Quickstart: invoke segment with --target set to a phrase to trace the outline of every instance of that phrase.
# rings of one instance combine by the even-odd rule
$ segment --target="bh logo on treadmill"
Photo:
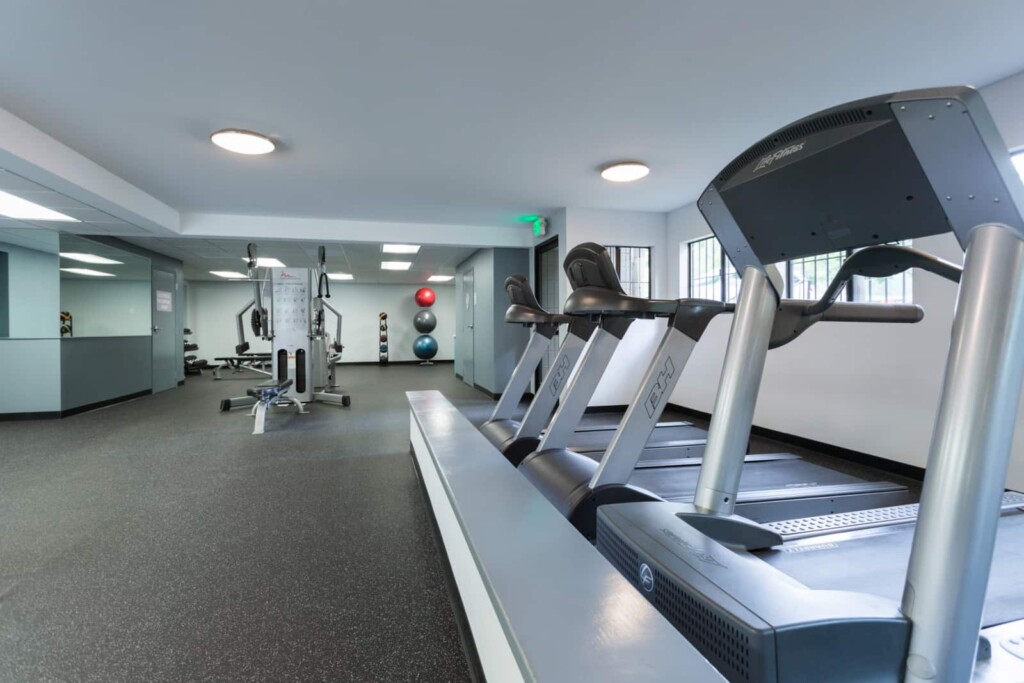
[[[649,418],[653,418],[662,400],[666,396],[669,381],[674,375],[676,371],[672,359],[667,357],[663,367],[659,372],[655,384],[650,393],[645,401],[646,410]]]
[[[645,592],[653,592],[655,585],[653,573],[650,567],[645,563],[641,563],[639,569],[639,578],[641,586]]]
[[[563,356],[560,360],[559,365],[551,370],[553,379],[551,386],[551,394],[556,397],[560,391],[562,386],[570,371],[570,364],[568,358]]]

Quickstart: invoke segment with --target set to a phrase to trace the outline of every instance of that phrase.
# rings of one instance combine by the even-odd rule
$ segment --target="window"
[[[875,303],[913,303],[912,279],[913,271],[908,270],[886,278],[868,278],[856,276],[852,279],[853,293],[853,300],[862,302]],[[911,246],[911,239],[893,243],[894,244],[904,246]]]
[[[689,243],[689,297],[735,302],[738,295],[740,278],[728,260],[716,238],[712,236]],[[775,264],[785,276],[785,298],[816,300],[820,298],[851,252],[839,251],[815,256],[806,257]],[[847,285],[845,295],[840,299],[877,303],[912,303],[912,270],[883,279],[856,277]],[[911,241],[895,243],[909,246]],[[1024,168],[1024,153],[1020,164]]]
[[[607,249],[614,265],[622,286],[627,295],[642,298],[651,298],[651,247],[612,246],[608,246]]]
[[[739,292],[740,277],[730,262],[724,256],[723,251],[716,237],[712,236],[689,243],[689,297],[734,302]]]
[[[788,298],[816,300],[822,296],[833,278],[838,272],[849,252],[840,251],[814,256],[794,259],[786,263]]]

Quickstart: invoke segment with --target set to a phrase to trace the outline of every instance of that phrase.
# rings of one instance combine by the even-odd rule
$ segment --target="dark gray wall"
[[[183,266],[182,262],[166,256],[112,237],[90,236],[89,238],[150,259],[152,268],[176,273],[177,287],[174,305],[176,314],[175,347],[179,349],[183,349],[184,338],[183,331],[186,324],[186,308],[187,304]],[[184,370],[183,363],[178,363],[176,381],[184,381]]]
[[[60,340],[61,366],[61,410],[68,410],[126,396],[151,389],[152,383],[152,357],[150,336],[123,337],[64,338]]]
[[[504,314],[509,304],[504,289],[504,280],[513,273],[525,274],[529,272],[529,249],[501,248],[479,250],[457,266],[456,283],[456,334],[463,334],[461,276],[469,268],[474,269],[474,285],[476,294],[474,336],[474,384],[492,393],[502,393],[528,338],[528,330],[519,326],[511,326],[504,322]],[[459,371],[460,364],[457,359],[454,370]]]
[[[7,253],[0,251],[0,337],[5,337],[9,336],[9,319],[10,315],[8,257]]]
[[[520,325],[510,325],[504,321],[504,314],[509,305],[503,282],[512,274],[529,275],[530,249],[499,248],[494,250],[493,317],[493,349],[494,381],[497,387],[493,392],[502,392],[524,350],[529,337],[529,330]]]

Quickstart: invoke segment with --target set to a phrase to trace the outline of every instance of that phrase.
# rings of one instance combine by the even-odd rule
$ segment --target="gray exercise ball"
[[[428,333],[434,330],[437,324],[436,317],[432,311],[428,309],[422,309],[414,316],[414,326],[417,331],[423,333]]]

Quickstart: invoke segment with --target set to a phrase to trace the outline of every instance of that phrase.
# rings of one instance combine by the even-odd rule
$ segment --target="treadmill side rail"
[[[490,421],[508,420],[512,418],[532,379],[535,370],[546,350],[550,338],[542,334],[538,333],[536,329],[531,329],[527,346],[520,358],[491,416]]]

